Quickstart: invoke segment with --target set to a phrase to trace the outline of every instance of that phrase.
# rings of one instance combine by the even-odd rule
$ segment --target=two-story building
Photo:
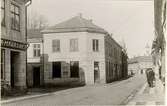
[[[43,85],[43,65],[44,67],[43,60],[43,37],[39,29],[32,29],[28,30],[27,42],[29,43],[29,46],[27,50],[28,54],[27,52],[27,83],[28,87],[37,87],[41,85]]]
[[[92,20],[88,20],[79,15],[68,20],[51,27],[47,28],[46,29],[42,31],[43,35],[44,47],[44,83],[47,84],[60,84],[65,83],[76,82],[88,84],[101,83],[111,82],[113,80],[121,78],[122,70],[122,48],[104,29],[99,27],[92,22]]]
[[[31,0],[1,0],[1,78],[2,86],[0,87],[4,87],[4,85],[9,85],[7,86],[6,86],[9,90],[14,88],[25,89],[26,89],[26,51],[28,44],[27,46],[26,37],[26,19],[27,19],[26,15],[27,11],[27,7],[31,2]]]

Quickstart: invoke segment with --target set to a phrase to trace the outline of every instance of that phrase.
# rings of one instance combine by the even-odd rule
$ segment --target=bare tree
[[[37,14],[38,13],[31,13],[30,15],[29,13],[28,22],[28,29],[43,29],[48,26],[48,21],[45,16]]]

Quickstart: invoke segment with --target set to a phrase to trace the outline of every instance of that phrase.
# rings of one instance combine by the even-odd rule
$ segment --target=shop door
[[[35,87],[39,87],[40,85],[40,67],[34,67],[33,70],[33,86]]]

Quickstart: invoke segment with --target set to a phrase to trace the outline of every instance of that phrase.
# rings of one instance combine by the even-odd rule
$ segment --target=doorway
[[[99,62],[94,62],[94,83],[99,83],[100,82],[100,78],[99,67]]]
[[[11,87],[14,88],[15,86],[16,80],[18,79],[16,75],[18,75],[15,73],[17,73],[19,66],[19,62],[18,64],[19,60],[19,52],[11,51],[10,58],[11,70],[11,74],[10,72],[11,75],[10,76],[11,80],[10,78]]]
[[[35,87],[39,87],[40,85],[40,67],[34,67],[33,70],[33,86]]]

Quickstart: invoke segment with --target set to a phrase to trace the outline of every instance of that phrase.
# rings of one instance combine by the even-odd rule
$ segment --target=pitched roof
[[[42,33],[40,31],[42,30],[38,29],[29,29],[27,33],[28,33],[27,36],[28,39],[37,38],[42,38]]]
[[[70,19],[60,23],[54,26],[48,28],[42,31],[44,33],[50,33],[54,32],[54,33],[69,32],[93,32],[102,33],[106,34],[108,32],[106,31],[102,28],[96,25],[90,20],[86,19],[81,16],[76,16]]]
[[[132,63],[143,62],[152,62],[153,61],[151,56],[137,56],[139,57],[135,57],[128,60],[128,63]]]

